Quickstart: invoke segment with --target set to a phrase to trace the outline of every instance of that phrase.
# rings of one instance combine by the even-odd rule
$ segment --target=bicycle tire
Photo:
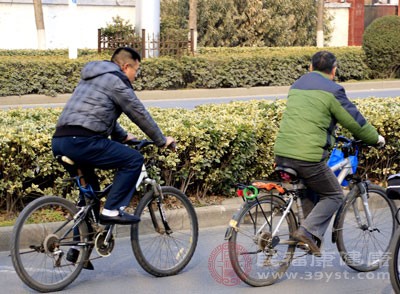
[[[179,273],[190,261],[196,249],[198,238],[198,222],[196,213],[189,199],[179,190],[173,187],[161,186],[163,196],[162,205],[168,224],[173,233],[168,233],[165,229],[161,220],[161,214],[158,208],[157,203],[159,197],[155,196],[151,193],[145,196],[141,199],[134,214],[141,217],[141,221],[131,226],[131,243],[134,254],[138,262],[143,269],[150,274],[159,277],[170,276]],[[155,230],[149,211],[149,206],[153,208],[155,213],[154,216],[159,229]]]
[[[390,248],[389,253],[389,271],[391,283],[394,293],[400,293],[400,268],[399,270],[400,262],[399,264],[400,258],[400,229],[397,229],[396,232],[393,237]]]
[[[291,262],[296,248],[294,243],[284,241],[290,241],[292,235],[298,226],[293,211],[289,212],[282,223],[279,229],[279,243],[273,247],[270,241],[265,240],[271,237],[271,233],[275,227],[276,223],[281,217],[286,205],[285,201],[278,196],[272,195],[258,196],[258,202],[254,201],[243,207],[238,213],[237,223],[228,242],[229,254],[231,264],[235,272],[240,279],[247,284],[256,287],[267,286],[272,284],[283,277]],[[270,218],[273,213],[271,225],[269,223],[259,236],[254,235],[261,225],[265,223],[265,216]],[[263,208],[264,214],[260,211],[259,204]],[[260,241],[265,241],[267,245],[261,244]],[[265,246],[263,250],[259,249]]]
[[[340,212],[337,229],[337,248],[342,259],[349,267],[357,271],[364,272],[372,271],[381,267],[387,261],[390,242],[397,226],[395,218],[395,205],[386,195],[385,190],[379,186],[375,185],[369,185],[368,190],[368,205],[370,209],[373,226],[372,230],[368,230],[364,209],[359,191],[356,191],[346,202]],[[354,214],[354,207],[356,207],[360,213],[362,225],[358,225],[356,217]]]
[[[64,240],[70,244],[60,242],[60,236],[68,230],[74,224],[73,217],[77,210],[76,206],[68,200],[53,196],[44,196],[35,200],[26,206],[18,217],[14,226],[10,245],[11,251],[12,262],[17,274],[24,283],[31,288],[40,292],[50,292],[62,290],[76,279],[81,271],[85,261],[88,258],[89,252],[87,247],[81,247],[79,255],[76,262],[72,263],[66,260],[67,253],[71,246],[71,242],[74,238],[73,231],[67,234]],[[87,223],[83,222],[78,226],[80,234],[79,239],[83,241],[84,236],[88,234]]]

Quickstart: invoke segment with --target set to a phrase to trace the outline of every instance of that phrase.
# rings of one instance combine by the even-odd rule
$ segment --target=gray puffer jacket
[[[107,61],[94,61],[85,65],[81,73],[81,80],[77,86],[71,97],[66,104],[59,119],[56,127],[73,126],[79,126],[100,134],[106,136],[112,136],[113,140],[121,141],[126,137],[127,133],[119,124],[117,120],[123,112],[152,140],[159,146],[165,145],[166,140],[158,126],[135,94],[131,85],[127,77],[121,70],[117,64]]]

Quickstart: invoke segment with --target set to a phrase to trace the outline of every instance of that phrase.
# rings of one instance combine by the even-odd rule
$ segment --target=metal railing
[[[190,30],[189,38],[185,39],[181,38],[181,39],[173,35],[165,35],[160,37],[154,35],[146,35],[145,29],[142,29],[141,34],[136,34],[132,31],[131,33],[116,33],[111,35],[107,35],[100,29],[98,29],[98,52],[100,53],[104,51],[113,50],[119,47],[126,46],[134,48],[139,52],[143,58],[163,56],[174,56],[193,55],[195,50],[194,45],[194,29]]]

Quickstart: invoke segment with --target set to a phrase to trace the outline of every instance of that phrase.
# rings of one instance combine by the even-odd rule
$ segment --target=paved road
[[[180,293],[228,293],[266,293],[271,294],[294,293],[314,293],[335,294],[339,293],[388,294],[393,293],[390,283],[387,264],[378,271],[367,273],[358,273],[343,265],[339,257],[335,246],[326,241],[323,257],[317,259],[309,255],[295,260],[287,273],[286,277],[271,286],[259,288],[253,288],[241,282],[237,284],[222,281],[222,277],[232,277],[231,265],[224,258],[222,252],[227,253],[222,246],[225,242],[223,238],[226,226],[200,229],[199,243],[193,258],[184,271],[174,277],[156,278],[151,276],[142,270],[134,259],[128,238],[117,239],[115,248],[110,257],[94,260],[95,271],[84,271],[63,293],[79,294],[84,293],[108,294],[113,293]],[[29,293],[30,291],[19,279],[12,268],[10,259],[5,252],[0,252],[0,283],[2,288],[1,292],[10,294]],[[213,271],[215,278],[211,275]]]
[[[235,100],[267,99],[272,100],[286,97],[289,87],[254,87],[252,88],[205,89],[164,90],[144,91],[137,92],[138,97],[143,101],[146,106],[167,107],[181,107],[191,109],[200,104],[209,103],[224,103]],[[394,80],[390,81],[377,81],[350,83],[342,83],[351,98],[362,98],[374,96],[379,97],[395,97],[400,96],[400,80]],[[0,109],[7,109],[11,107],[17,107],[25,105],[25,107],[36,107],[41,106],[50,107],[62,107],[71,94],[61,94],[56,97],[52,97],[41,95],[11,96],[7,97],[0,97]]]

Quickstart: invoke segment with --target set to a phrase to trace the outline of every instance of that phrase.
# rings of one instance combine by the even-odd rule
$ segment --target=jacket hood
[[[84,81],[85,80],[91,79],[109,72],[114,72],[118,71],[122,73],[120,67],[116,64],[110,61],[92,61],[94,62],[90,62],[85,65],[81,72],[81,77]]]

